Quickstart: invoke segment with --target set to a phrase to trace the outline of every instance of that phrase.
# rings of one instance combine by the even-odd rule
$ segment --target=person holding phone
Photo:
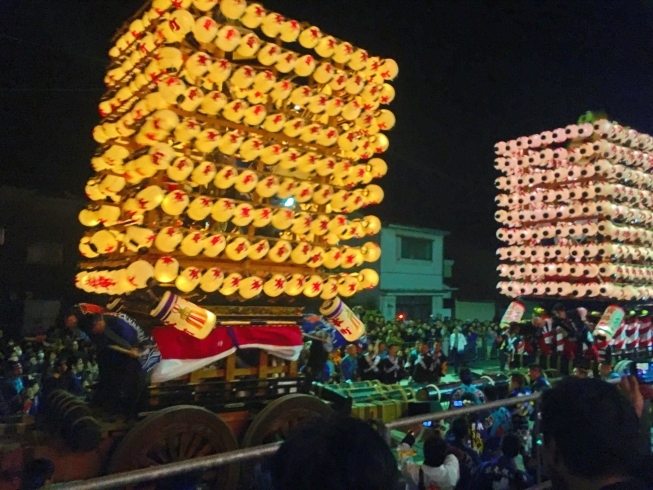
[[[467,340],[465,336],[461,331],[459,327],[456,327],[450,337],[449,342],[449,356],[450,362],[453,366],[456,373],[457,374],[464,363],[465,357],[465,349],[467,344]]]

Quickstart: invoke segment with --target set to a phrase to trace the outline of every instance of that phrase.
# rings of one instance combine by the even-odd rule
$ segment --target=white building
[[[452,261],[443,259],[444,245],[444,238],[450,233],[437,230],[396,225],[388,225],[383,227],[380,237],[382,255],[379,261],[374,264],[380,276],[380,285],[372,291],[377,306],[386,319],[394,318],[403,313],[406,319],[427,319],[431,316],[451,317],[453,305],[452,294],[455,291],[444,283],[444,279],[451,277]]]

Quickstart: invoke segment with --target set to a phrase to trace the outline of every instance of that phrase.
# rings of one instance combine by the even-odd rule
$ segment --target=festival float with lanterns
[[[495,144],[495,168],[504,174],[494,181],[499,193],[495,200],[499,208],[494,217],[501,226],[495,235],[504,245],[496,251],[501,263],[497,269],[502,280],[496,285],[501,294],[516,300],[521,298],[536,302],[557,299],[576,306],[584,304],[603,305],[604,315],[597,314],[595,334],[616,347],[615,351],[627,357],[636,357],[638,350],[649,357],[652,346],[650,314],[643,309],[653,298],[653,182],[653,137],[588,113],[576,124]],[[506,312],[505,325],[521,320],[526,307],[518,301],[514,301]],[[624,344],[631,344],[630,350],[624,349]]]
[[[343,300],[377,285],[380,277],[369,265],[379,259],[382,250],[372,237],[381,231],[381,222],[371,211],[385,196],[378,182],[389,170],[382,154],[390,147],[386,133],[395,125],[395,115],[387,108],[396,95],[391,83],[398,73],[397,62],[377,56],[310,25],[244,0],[151,0],[120,29],[109,52],[111,63],[104,80],[107,90],[99,104],[101,120],[92,132],[98,147],[91,161],[94,174],[84,187],[89,203],[78,215],[86,230],[78,245],[82,257],[75,285],[90,295],[90,301],[135,318],[153,338],[162,358],[149,374],[150,383],[136,416],[108,429],[104,419],[59,391],[47,401],[70,448],[89,457],[80,464],[80,454],[57,454],[57,482],[91,477],[102,471],[112,473],[237,449],[239,445],[249,447],[283,438],[287,430],[306,417],[332,412],[330,405],[309,393],[295,363],[303,346],[302,315],[307,304],[320,311],[332,333],[352,342],[362,336],[366,328]],[[202,475],[202,488],[235,489],[240,468],[233,464]],[[257,352],[257,362],[242,365],[235,352]],[[183,437],[202,441],[184,451],[175,445]]]

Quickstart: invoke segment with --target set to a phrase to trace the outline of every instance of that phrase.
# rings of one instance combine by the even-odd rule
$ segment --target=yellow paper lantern
[[[127,249],[134,252],[137,252],[142,249],[149,249],[152,245],[155,239],[155,233],[149,229],[136,226],[129,226],[126,230],[124,239],[124,243]]]
[[[293,223],[294,213],[291,209],[278,209],[273,215],[271,222],[272,226],[276,229],[281,230],[285,230],[291,227]]]
[[[163,199],[161,203],[161,208],[163,212],[171,216],[179,216],[184,212],[190,201],[189,196],[184,191],[176,190],[175,191],[169,192]]]
[[[325,252],[322,247],[314,246],[311,251],[309,258],[306,264],[311,268],[315,269],[323,265]]]
[[[175,281],[175,285],[178,290],[187,293],[191,292],[198,286],[202,276],[202,271],[195,267],[187,267],[178,275]]]
[[[182,182],[186,180],[189,176],[193,170],[194,166],[192,160],[185,157],[179,157],[172,162],[170,166],[166,169],[166,173],[168,177],[174,181],[178,182]]]
[[[255,217],[254,212],[254,207],[247,203],[243,203],[238,205],[234,211],[234,216],[231,222],[240,227],[249,225]]]
[[[341,274],[338,281],[338,295],[344,297],[350,297],[354,295],[357,291],[358,285],[358,280],[356,276],[352,275]]]
[[[237,191],[241,193],[248,193],[252,191],[257,185],[258,181],[258,175],[254,172],[250,170],[244,170],[237,177],[234,185]]]
[[[370,184],[365,187],[364,196],[366,201],[365,205],[372,205],[381,203],[383,201],[384,195],[382,188],[374,184]]]
[[[233,186],[239,173],[233,167],[227,166],[223,166],[217,173],[214,179],[214,184],[217,188],[222,189],[227,189]]]
[[[342,261],[343,254],[341,250],[337,247],[333,247],[324,253],[323,258],[323,263],[326,268],[333,269],[339,267]]]
[[[157,260],[154,267],[154,278],[161,283],[169,283],[175,280],[179,273],[179,262],[175,258],[168,256],[164,256]]]
[[[220,10],[225,17],[232,20],[238,19],[245,13],[247,6],[247,2],[244,0],[220,0]]]
[[[292,275],[287,278],[286,283],[284,288],[284,292],[290,296],[296,296],[302,293],[304,289],[305,285],[305,279],[303,275],[298,273]]]
[[[206,197],[196,197],[190,204],[187,209],[187,214],[191,219],[195,221],[199,221],[203,220],[207,218],[211,212],[213,204],[213,202],[210,198]]]
[[[310,298],[315,298],[321,294],[324,286],[324,282],[321,276],[317,275],[313,275],[305,278],[305,286],[303,292],[304,295]]]
[[[191,174],[190,179],[194,184],[202,186],[206,186],[213,180],[216,175],[217,171],[215,165],[211,162],[203,161],[195,168]]]
[[[255,260],[261,260],[266,257],[270,250],[270,245],[268,240],[262,239],[252,244],[249,250],[248,255],[249,258]]]
[[[208,257],[215,258],[225,249],[226,245],[226,240],[224,236],[220,234],[214,234],[206,237],[204,243],[204,249],[203,254]]]
[[[256,193],[260,196],[264,198],[269,198],[275,195],[279,187],[279,182],[276,176],[268,176],[261,180],[256,183]]]
[[[305,212],[301,212],[296,214],[292,221],[292,226],[290,231],[297,235],[304,235],[308,233],[311,225],[312,219],[310,214]]]
[[[376,243],[372,242],[366,242],[361,248],[361,252],[365,261],[368,262],[376,262],[380,258],[381,254],[381,250],[380,246]]]
[[[298,183],[295,179],[287,177],[281,183],[277,191],[277,196],[281,199],[286,199],[294,195],[295,190],[298,184]]]
[[[335,298],[338,294],[338,289],[339,285],[336,277],[328,277],[323,283],[322,291],[320,295],[321,299],[328,300]]]
[[[229,296],[237,292],[239,287],[240,281],[242,280],[242,276],[238,273],[230,273],[224,280],[221,288],[220,289],[220,293],[226,296]]]
[[[91,247],[90,242],[90,237],[83,237],[80,241],[78,248],[79,252],[86,258],[95,258],[100,255]]]
[[[163,190],[159,186],[153,185],[149,186],[137,193],[136,198],[141,208],[147,211],[153,210],[160,205],[163,199],[164,195]]]
[[[260,228],[264,227],[270,224],[272,217],[273,213],[271,208],[264,207],[266,208],[259,208],[254,210],[254,218],[252,222],[253,226]]]
[[[224,281],[224,274],[218,267],[214,267],[207,270],[202,276],[200,280],[200,289],[207,293],[212,293],[218,290],[222,285]]]
[[[367,236],[375,235],[379,233],[381,229],[381,221],[376,216],[368,215],[363,220],[363,227],[365,231]]]
[[[369,289],[376,287],[379,283],[379,275],[375,270],[371,269],[364,269],[359,272],[358,281],[358,290]]]
[[[217,34],[218,30],[218,25],[215,20],[210,17],[206,16],[202,16],[197,19],[193,28],[193,33],[196,40],[200,43],[211,43]]]
[[[98,217],[96,212],[88,209],[84,209],[79,213],[78,218],[81,224],[88,227],[94,227],[100,224],[100,221]]]
[[[227,222],[234,216],[234,212],[236,208],[236,204],[233,200],[229,199],[221,198],[223,199],[218,199],[211,209],[211,215],[214,220],[218,222]]]
[[[229,259],[234,261],[238,261],[242,260],[246,258],[249,252],[251,246],[249,241],[243,237],[237,237],[228,243],[225,249],[225,253]]]
[[[270,250],[268,254],[268,258],[272,261],[277,263],[281,263],[287,260],[291,253],[292,249],[290,243],[284,240],[278,240],[275,244]]]
[[[364,262],[363,256],[360,249],[355,247],[350,248],[346,246],[343,252],[343,256],[341,264],[341,267],[346,269],[359,266]]]
[[[183,233],[177,227],[165,227],[159,231],[154,241],[155,247],[162,252],[169,253],[173,252],[182,241],[184,237]]]
[[[321,236],[325,235],[328,231],[329,217],[325,215],[319,215],[311,221],[309,232],[317,236]]]
[[[90,241],[91,249],[100,254],[108,254],[114,252],[118,249],[118,241],[114,235],[110,231],[102,230],[97,232],[91,237]]]
[[[299,265],[307,264],[306,263],[310,257],[310,254],[312,249],[311,245],[307,244],[298,244],[291,253],[290,257],[293,262]]]
[[[154,275],[154,268],[148,261],[140,260],[129,265],[127,269],[127,276],[130,283],[138,289],[141,289],[147,287],[147,283]]]
[[[284,291],[286,283],[286,279],[284,275],[280,274],[274,274],[267,280],[263,286],[263,290],[266,295],[270,297],[277,297],[281,295]]]
[[[252,29],[258,28],[260,26],[266,15],[266,12],[260,4],[256,3],[250,3],[246,8],[243,15],[240,19],[241,23],[246,27]]]
[[[257,276],[250,276],[240,281],[238,290],[241,297],[245,299],[251,299],[259,295],[263,290],[264,280]]]
[[[324,205],[330,202],[332,196],[334,192],[332,186],[325,184],[318,187],[313,194],[312,198],[314,203],[320,205]]]
[[[309,201],[312,199],[315,186],[313,183],[304,181],[299,183],[294,190],[294,198],[296,202],[300,203],[304,203]]]
[[[180,249],[183,254],[190,257],[197,256],[202,250],[204,246],[204,235],[199,232],[192,232],[185,236],[181,243]]]

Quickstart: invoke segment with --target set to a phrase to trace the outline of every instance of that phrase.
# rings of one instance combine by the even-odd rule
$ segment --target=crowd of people
[[[60,330],[52,330],[48,336],[29,338],[18,341],[4,338],[2,330],[0,332],[0,416],[23,414],[37,415],[42,406],[44,393],[57,389],[63,389],[81,398],[90,397],[93,386],[98,382],[99,370],[94,345],[86,339],[76,338]]]
[[[503,332],[497,323],[491,322],[452,320],[434,320],[428,323],[410,320],[385,320],[377,311],[359,312],[367,327],[365,340],[332,351],[322,371],[318,377],[323,383],[332,383],[362,380],[377,380],[391,385],[405,379],[421,383],[438,383],[450,368],[456,373],[470,362],[496,358],[504,342]]]
[[[326,420],[314,419],[298,427],[270,460],[261,467],[259,490],[307,490],[317,488],[328,490],[395,490],[403,479],[406,490],[454,490],[467,488],[477,490],[524,490],[534,483],[532,468],[535,464],[532,451],[525,448],[519,434],[511,430],[505,433],[487,453],[480,453],[473,447],[470,429],[473,424],[466,418],[456,419],[447,432],[419,427],[409,432],[399,446],[400,460],[398,465],[390,449],[377,432],[364,422],[348,418],[335,417]],[[542,436],[539,452],[543,463],[542,473],[552,482],[554,489],[605,490],[641,490],[653,488],[650,433],[643,429],[642,421],[645,416],[644,399],[636,379],[624,377],[619,388],[599,380],[570,377],[543,393],[539,422]],[[407,455],[417,438],[423,442],[423,463],[413,463]]]

